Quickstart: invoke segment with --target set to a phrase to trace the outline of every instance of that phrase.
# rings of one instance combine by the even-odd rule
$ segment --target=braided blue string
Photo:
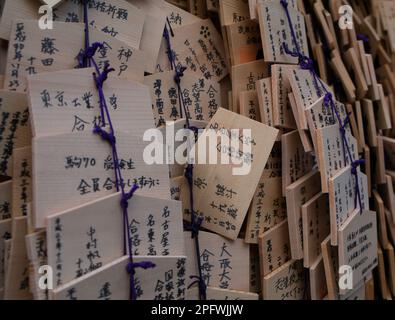
[[[149,261],[144,261],[136,263],[129,262],[127,266],[127,272],[133,274],[135,274],[135,269],[137,268],[141,268],[145,270],[152,268],[154,268],[156,265],[153,263]]]
[[[108,142],[111,146],[117,192],[121,191],[121,197],[120,204],[122,209],[124,226],[124,254],[128,253],[129,259],[126,270],[129,274],[130,290],[130,300],[137,300],[137,293],[135,285],[135,268],[142,268],[144,269],[153,268],[156,266],[151,262],[147,261],[136,263],[133,262],[132,240],[129,226],[128,203],[138,188],[135,184],[128,193],[125,190],[125,185],[119,165],[119,159],[116,142],[115,131],[111,119],[109,111],[104,94],[103,85],[108,78],[109,73],[115,70],[106,64],[101,72],[94,58],[95,54],[99,48],[103,47],[102,43],[96,42],[89,46],[89,39],[88,8],[88,1],[84,1],[85,42],[85,50],[78,55],[78,59],[80,67],[86,67],[93,64],[95,71],[93,77],[99,96],[99,103],[101,115],[101,121],[100,125],[95,125],[93,129],[93,133],[99,135],[103,140]],[[109,131],[105,130],[106,124],[106,119],[108,123]]]
[[[324,105],[331,108],[333,117],[335,115],[339,125],[342,138],[344,159],[346,166],[348,161],[346,155],[348,155],[351,162],[352,173],[355,178],[355,191],[356,195],[355,202],[355,209],[357,206],[357,199],[361,213],[363,209],[359,185],[358,172],[357,168],[364,163],[364,159],[354,159],[347,141],[345,128],[349,121],[349,115],[345,118],[344,124],[337,109],[332,95],[326,88],[322,80],[318,76],[315,70],[313,60],[302,54],[298,43],[290,14],[288,8],[288,4],[287,0],[281,0],[280,2],[285,11],[291,32],[292,40],[296,49],[292,52],[285,43],[283,43],[284,51],[288,54],[294,57],[298,57],[300,67],[303,69],[309,70],[313,76],[318,96],[321,97],[321,89],[318,91],[320,87],[325,91]]]

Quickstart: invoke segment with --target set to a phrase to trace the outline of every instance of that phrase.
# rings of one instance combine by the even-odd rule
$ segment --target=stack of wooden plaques
[[[115,130],[119,165],[127,191],[136,184],[139,188],[129,202],[128,213],[133,258],[134,262],[151,261],[155,269],[138,268],[134,275],[137,297],[142,300],[199,299],[199,287],[196,281],[200,266],[208,300],[355,300],[392,299],[395,294],[395,130],[395,0],[350,1],[292,0],[168,0],[90,0],[88,7],[89,41],[103,43],[94,58],[101,71],[108,62],[114,70],[102,87]],[[64,0],[45,12],[55,19],[50,27],[42,29],[43,17],[40,0],[4,0],[0,24],[0,299],[108,300],[130,298],[129,256],[125,251],[125,228],[111,147],[91,131],[102,120],[99,105],[100,98],[93,75],[95,68],[78,68],[78,56],[85,48],[84,11],[80,1]],[[189,125],[201,129],[196,137],[195,150],[205,150],[211,130],[229,133],[229,141],[216,141],[214,156],[241,160],[237,163],[194,163],[191,190],[185,172],[186,164],[170,160],[184,143],[173,135]],[[164,135],[162,154],[166,161],[146,161],[152,132]],[[191,198],[194,212],[202,217],[198,239],[200,250],[186,225],[191,219]],[[247,141],[250,150],[233,151],[233,141]],[[252,133],[249,140],[242,132]],[[185,67],[181,75],[175,72]]]

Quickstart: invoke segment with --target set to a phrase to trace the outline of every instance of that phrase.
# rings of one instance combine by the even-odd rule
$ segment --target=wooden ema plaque
[[[303,266],[301,261],[295,260],[291,260],[272,273],[267,276],[263,278],[263,294],[264,300],[302,300],[305,294],[305,284]]]
[[[127,271],[127,266],[130,261],[129,256],[123,256],[100,268],[91,273],[74,280],[50,292],[50,299],[57,300],[129,300],[130,296],[130,277]],[[143,256],[133,258],[134,262],[150,261],[156,266],[152,269],[145,270],[141,268],[136,269],[135,279],[137,296],[139,300],[181,300],[185,299],[186,289],[186,279],[185,272],[186,256],[170,256],[166,257],[160,256]]]
[[[364,281],[371,271],[376,267],[378,262],[377,253],[377,239],[376,216],[375,212],[364,210],[365,211],[356,210],[348,219],[346,223],[339,229],[339,265],[341,266],[346,265],[352,267],[352,282],[354,285]],[[340,288],[340,293],[345,294],[347,290]]]
[[[298,68],[294,68],[289,71],[288,76],[288,80],[295,98],[296,106],[296,112],[294,111],[295,118],[298,117],[300,128],[307,131],[308,127],[305,110],[311,106],[323,95],[324,91],[320,84],[318,80],[315,82],[314,78],[309,70],[305,70]],[[329,89],[328,87],[325,88]]]
[[[287,212],[288,221],[290,238],[292,259],[303,259],[302,213],[301,206],[311,199],[315,195],[320,191],[320,173],[314,170],[313,171],[304,176],[286,188]]]
[[[262,177],[259,183],[250,207],[248,216],[245,242],[249,243],[253,243],[257,244],[259,233],[267,231],[286,218],[286,206],[285,199],[281,193],[281,177],[267,178]]]
[[[327,295],[327,288],[325,274],[324,264],[322,255],[320,255],[312,264],[309,269],[310,288],[310,292],[311,300],[323,300]]]
[[[27,217],[17,217],[13,220],[11,233],[14,236],[10,239],[11,243],[9,257],[7,263],[7,267],[4,288],[4,299],[15,300],[30,300],[32,297],[29,287],[28,268],[28,264],[25,240],[25,236],[27,233]]]
[[[251,243],[258,244],[258,237],[260,233],[267,231],[285,219],[286,219],[286,206],[285,199],[282,195],[281,190],[282,186],[281,169],[281,142],[276,142],[272,150],[258,185],[251,203],[248,215],[245,239],[246,243]]]
[[[258,19],[257,7],[262,3],[266,1],[267,0],[248,0],[250,15],[251,19]],[[293,7],[293,8],[297,10],[297,1],[295,0],[290,0],[289,2],[288,0],[288,5]],[[274,0],[273,2],[279,2],[278,0]]]
[[[261,122],[260,116],[259,105],[257,94],[258,93],[254,90],[255,91],[246,91],[240,92],[239,99],[240,114],[249,118],[256,121]]]
[[[334,175],[347,165],[356,160],[359,159],[357,141],[347,130],[346,133],[346,141],[351,154],[351,160],[348,151],[338,124],[328,126],[317,130],[316,150],[317,152],[318,163],[321,175],[321,182],[322,190],[325,194],[329,191],[328,182]]]
[[[52,72],[50,77],[45,73],[27,77],[29,92],[29,108],[31,115],[33,127],[33,133],[35,137],[68,133],[91,132],[95,125],[99,125],[101,120],[99,99],[99,95],[93,77],[94,68],[81,69]],[[116,131],[132,132],[142,136],[146,130],[154,127],[149,89],[148,87],[136,81],[114,78],[110,78],[103,84],[103,89],[112,122]]]
[[[36,227],[44,227],[45,217],[60,211],[86,203],[112,193],[116,193],[116,183],[110,146],[102,141],[99,137],[90,132],[78,132],[37,138],[33,139],[33,200],[33,212]],[[167,165],[147,165],[143,159],[143,152],[145,145],[140,136],[130,133],[117,132],[117,142],[119,161],[122,168],[124,181],[129,189],[136,183],[139,187],[136,193],[166,198],[170,198],[170,185]],[[57,184],[59,177],[63,177],[62,184]]]
[[[124,248],[123,227],[123,217],[120,203],[121,197],[119,192],[84,205],[47,217],[47,232],[48,264],[58,271],[54,275],[54,288],[89,273],[122,256]],[[184,255],[184,248],[181,215],[181,203],[177,201],[134,195],[129,204],[129,228],[132,241],[132,255]]]
[[[262,49],[262,44],[261,40],[259,24],[255,21],[251,20],[245,20],[226,26],[228,41],[229,49],[230,53],[231,65],[237,65],[249,62],[256,60],[258,52]]]
[[[235,66],[232,67],[231,72],[232,79],[236,80],[232,82],[232,107],[234,112],[238,112],[239,108],[239,98],[240,92],[256,90],[256,82],[261,79],[269,77],[269,67],[267,63],[263,60],[255,61]]]
[[[93,3],[89,3],[88,8],[88,13],[89,25],[102,34],[102,36],[115,37],[129,46],[135,48],[142,46],[141,40],[146,19],[145,13],[130,3],[120,0],[111,1],[111,7],[105,2],[100,6]],[[12,22],[21,18],[34,21],[37,26],[38,24],[40,3],[27,0],[21,0],[9,1],[7,0],[4,7],[4,14],[1,18],[0,27],[0,37],[7,40],[12,40],[12,34],[10,35],[12,28]],[[57,3],[54,9],[57,21],[70,22],[74,23],[83,21],[83,7],[80,3],[72,1],[62,1],[62,3]],[[128,1],[132,3],[138,1]],[[106,7],[111,10],[105,10]]]
[[[291,132],[281,135],[282,157],[282,176],[283,194],[285,195],[287,187],[298,180],[300,178],[307,174],[312,170],[314,165],[314,161],[313,157],[310,153],[306,153],[298,131],[296,130]]]
[[[269,62],[297,64],[299,59],[285,53],[283,44],[284,42],[288,46],[289,50],[295,50],[289,26],[288,24],[285,10],[279,2],[269,2],[265,1],[258,5],[258,12],[259,22],[261,30],[262,44],[265,60]],[[289,6],[288,10],[289,10],[298,43],[303,55],[308,56],[308,47],[306,34],[304,17],[301,13]]]
[[[222,39],[212,22],[208,18],[179,28],[174,29],[174,38],[171,39],[172,49],[175,53],[176,64],[180,64],[187,68],[190,71],[200,77],[203,76],[205,79],[219,81],[225,77],[228,73],[228,70],[226,62],[225,51]]]
[[[221,105],[221,91],[219,83],[215,81],[209,80],[202,76],[198,76],[194,73],[186,72],[182,78],[181,84],[182,92],[182,98],[186,109],[189,110],[187,118],[201,121],[209,121]],[[144,83],[150,88],[150,92],[155,121],[156,126],[164,125],[166,121],[174,121],[181,118],[185,118],[184,111],[180,112],[180,100],[177,86],[174,79],[174,70],[163,72],[144,77]]]
[[[285,220],[259,236],[260,263],[261,267],[261,276],[265,277],[280,267],[285,263],[290,260],[290,245],[288,227],[288,222]]]
[[[222,26],[230,25],[237,22],[243,21],[249,18],[249,9],[247,0],[224,0],[219,2],[220,8],[219,15],[220,21]]]
[[[334,125],[339,122],[335,112],[332,109],[331,105],[326,105],[324,97],[322,97],[305,110],[308,126],[311,132],[314,144],[317,149],[317,132],[319,129]],[[337,111],[342,122],[345,121],[347,114],[346,109],[344,105],[334,100],[334,104]],[[347,131],[350,127],[346,127]]]
[[[309,268],[314,264],[321,254],[321,244],[327,237],[330,233],[329,202],[329,198],[327,194],[319,193],[302,206],[303,251],[303,256],[304,267]]]
[[[180,8],[165,1],[161,2],[162,10],[166,11],[167,20],[170,24],[172,29],[174,30],[202,20],[198,17],[191,14],[187,11],[180,9]],[[166,41],[163,37],[162,39],[156,64],[155,73],[159,72],[170,71],[171,69],[169,58],[167,54],[167,50],[168,50]],[[139,2],[144,2],[143,0],[139,0]]]
[[[261,122],[269,126],[273,126],[273,119],[272,100],[271,77],[267,78],[261,79],[255,82],[255,86],[256,88],[259,106]]]
[[[359,181],[358,184],[362,206],[361,208],[359,202],[356,192],[356,185],[355,175],[352,174],[350,165],[341,170],[329,180],[329,202],[330,210],[331,232],[331,244],[335,245],[339,244],[337,240],[339,227],[342,226],[352,213],[356,209],[363,209],[367,210],[369,205],[369,201],[367,183],[367,176],[358,170],[358,177]]]
[[[241,239],[232,241],[215,234],[202,231],[199,235],[200,256],[204,283],[208,286],[230,290],[245,291],[250,291],[250,250],[248,245]],[[191,253],[188,257],[186,266],[187,278],[187,285],[195,282],[189,277],[198,275],[196,255]],[[189,232],[184,232],[185,252],[195,253],[195,243]]]
[[[272,98],[273,118],[274,126],[278,126],[283,128],[292,129],[296,129],[296,124],[293,112],[291,106],[288,101],[288,95],[291,91],[291,87],[288,78],[288,74],[293,70],[297,68],[297,66],[275,64],[271,66],[272,92]]]
[[[29,283],[30,289],[35,300],[48,300],[47,290],[40,289],[40,278],[42,275],[40,272],[40,267],[48,265],[47,254],[46,231],[42,230],[37,232],[29,233],[25,236],[26,244],[27,256],[29,263]]]
[[[5,85],[5,89],[22,92],[26,90],[26,76],[38,73],[45,72],[65,70],[74,68],[78,65],[77,56],[84,46],[84,24],[55,22],[52,30],[48,29],[44,30],[39,29],[37,21],[21,20],[13,21],[11,43],[11,47],[16,48],[12,51],[10,50],[8,55],[4,81]],[[104,43],[103,47],[99,50],[95,56],[99,67],[102,71],[106,61],[116,70],[110,75],[113,76],[136,80],[141,82],[144,75],[145,63],[145,59],[143,54],[140,50],[129,47],[123,42],[111,37],[104,35],[99,31],[92,28],[90,30],[91,41]],[[62,31],[69,30],[66,34]]]
[[[199,138],[196,148],[199,148],[199,144],[206,143],[209,133],[213,133],[218,142],[218,133],[229,137],[231,128],[237,128],[238,133],[233,133],[228,141],[221,141],[214,154],[218,164],[196,164],[194,170],[194,184],[193,188],[195,203],[195,211],[204,218],[202,227],[231,239],[236,239],[248,210],[251,201],[277,136],[278,130],[220,108],[210,122],[207,128]],[[244,140],[240,161],[237,155],[231,152],[230,145],[235,143]],[[234,171],[232,166],[220,164],[224,157],[240,167],[243,171]],[[249,129],[251,133],[251,138],[247,138],[241,129]],[[250,167],[247,173],[240,165]],[[247,152],[247,147],[252,149]]]

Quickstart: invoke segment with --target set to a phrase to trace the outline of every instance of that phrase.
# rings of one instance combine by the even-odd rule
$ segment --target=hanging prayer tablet
[[[218,82],[211,80],[207,80],[204,76],[199,77],[194,73],[188,71],[184,75],[181,82],[180,93],[174,78],[174,71],[167,71],[144,77],[144,82],[150,89],[152,105],[156,126],[164,125],[166,121],[174,121],[178,119],[186,117],[185,110],[187,110],[189,120],[209,121],[221,105],[221,95],[220,86]]]
[[[282,190],[284,196],[286,193],[286,188],[300,178],[307,174],[313,169],[314,165],[314,159],[312,155],[304,151],[304,148],[298,131],[296,130],[291,132],[281,135],[282,157]]]
[[[33,206],[36,227],[45,227],[45,217],[51,214],[86,203],[117,191],[117,180],[114,176],[114,169],[113,156],[110,146],[102,141],[99,137],[90,132],[81,132],[42,137],[33,139],[33,197],[34,201]],[[141,139],[141,137],[131,133],[117,132],[118,164],[123,175],[125,184],[128,190],[136,184],[139,188],[137,193],[165,198],[170,198],[170,188],[167,165],[148,165],[144,160],[144,149],[146,145]],[[62,176],[62,184],[57,184],[58,178]]]
[[[26,90],[26,76],[48,71],[55,71],[71,69],[77,67],[79,63],[79,53],[83,52],[84,44],[84,28],[83,24],[55,22],[53,29],[41,30],[38,26],[36,21],[24,20],[15,20],[12,25],[11,33],[10,48],[14,48],[8,52],[7,64],[5,74],[5,88],[9,90],[18,91],[22,92]],[[110,76],[114,76],[136,80],[141,82],[143,78],[145,66],[145,59],[143,53],[137,49],[128,46],[123,42],[111,37],[104,35],[99,31],[92,28],[89,30],[92,43],[101,43],[102,47],[99,47],[95,56],[98,66],[101,70],[105,67],[106,63],[110,63],[115,70]],[[68,33],[63,33],[66,28]]]
[[[166,21],[169,23],[172,30],[176,29],[180,27],[195,23],[202,20],[198,17],[193,15],[188,12],[181,9],[180,8],[165,1],[162,1],[162,8],[166,13],[167,17]],[[168,43],[163,35],[157,61],[155,72],[159,72],[170,71],[172,68],[169,60],[168,51]],[[172,38],[170,38],[170,42],[172,43]],[[169,29],[169,26],[165,26],[165,27]],[[170,30],[167,31],[170,32]]]
[[[258,5],[258,14],[261,31],[262,44],[265,61],[269,62],[298,64],[298,58],[291,55],[285,51],[285,46],[291,52],[297,50],[294,43],[288,21],[286,12],[282,5],[279,2],[265,1]],[[305,25],[304,18],[301,13],[289,6],[288,5],[288,10],[297,41],[297,46],[303,56],[308,56],[308,48]]]
[[[220,17],[221,25],[228,25],[249,19],[249,13],[248,0],[219,0],[220,6]]]
[[[95,125],[99,125],[101,120],[100,100],[93,76],[94,68],[79,69],[39,74],[28,77],[29,99],[33,128],[33,133],[35,137],[67,133],[92,132]],[[129,132],[141,138],[146,131],[154,126],[148,87],[138,82],[117,78],[110,78],[103,84],[103,90],[113,126],[119,131]]]
[[[257,8],[259,4],[269,0],[248,0],[249,7],[250,13],[250,18],[253,19],[258,19],[258,17]],[[297,1],[295,0],[287,0],[288,4],[297,10]],[[278,2],[281,0],[270,0],[273,2]]]
[[[327,295],[327,290],[324,265],[322,255],[320,255],[315,261],[309,269],[310,290],[311,300],[323,300]]]
[[[262,234],[259,237],[260,262],[261,266],[261,276],[265,277],[277,269],[290,260],[291,256],[290,249],[290,245],[288,227],[288,223],[285,219],[284,221]]]
[[[345,272],[351,272],[352,280],[353,285],[359,283],[376,267],[378,262],[377,253],[377,239],[376,216],[376,212],[355,210],[353,214],[348,219],[344,225],[339,230],[339,266],[348,266],[349,270]],[[344,294],[348,291],[340,286],[340,293]]]
[[[352,172],[351,166],[347,166],[341,170],[331,178],[329,180],[329,202],[330,210],[331,232],[331,245],[338,245],[338,231],[339,229],[356,209],[365,210],[369,210],[369,201],[367,183],[367,176],[359,171],[361,169],[356,169],[357,171],[358,182],[356,182],[355,176]]]
[[[292,260],[285,264],[275,271],[263,278],[263,298],[266,300],[302,300],[305,294],[305,284],[302,261]]]
[[[243,291],[249,291],[249,270],[250,250],[248,245],[241,239],[231,241],[218,235],[206,232],[199,232],[200,256],[203,280],[207,286],[218,287],[223,289]],[[198,275],[195,251],[195,241],[188,232],[184,232],[185,249],[189,254],[186,266],[187,277]],[[194,278],[190,278],[189,283],[192,283]]]
[[[213,24],[210,20],[203,20],[192,24],[178,28],[174,30],[174,38],[171,38],[171,45],[174,52],[175,62],[186,68],[194,73],[198,76],[203,76],[205,79],[219,81],[225,77],[228,73],[223,42],[220,35],[215,28]]]
[[[248,210],[250,202],[254,194],[274,143],[278,134],[278,130],[259,123],[255,121],[220,108],[212,119],[203,133],[199,138],[196,148],[206,145],[207,139],[215,138],[215,145],[211,146],[209,152],[214,154],[205,154],[194,168],[194,185],[193,189],[196,212],[204,217],[203,227],[220,234],[231,239],[236,239]],[[215,165],[209,163],[209,157],[216,160]],[[234,166],[229,166],[230,160]]]
[[[329,202],[329,198],[327,194],[319,193],[302,206],[302,221],[303,237],[304,267],[311,267],[321,253],[321,243],[327,238],[330,233]]]
[[[61,270],[54,274],[54,286],[57,287],[91,272],[120,257],[124,254],[123,223],[124,219],[121,206],[121,194],[117,193],[80,206],[47,217],[47,230],[48,264],[55,269]],[[184,255],[184,244],[181,215],[181,203],[177,201],[134,195],[128,206],[129,222],[128,228],[130,231],[132,252],[134,256],[143,255],[157,256]]]
[[[299,115],[300,129],[308,130],[306,117],[305,110],[318,100],[324,93],[324,91],[322,87],[322,83],[319,78],[314,78],[313,74],[309,70],[297,69],[292,69],[288,74],[288,78],[291,86],[298,112],[293,114],[296,116]]]
[[[344,105],[333,100],[333,106],[331,102],[327,102],[325,96],[320,98],[309,107],[305,109],[305,115],[307,120],[308,126],[312,135],[313,142],[316,149],[317,149],[317,130],[323,128],[334,125],[339,122],[339,118],[347,132],[351,133],[350,127],[345,122],[347,117],[347,113],[346,109]]]
[[[284,220],[286,217],[286,207],[285,198],[282,197],[281,190],[282,181],[281,177],[268,178],[263,175],[259,183],[250,207],[248,215],[245,242],[258,244],[258,235],[267,231],[277,224]]]
[[[286,193],[287,213],[291,247],[292,259],[303,259],[303,244],[302,213],[301,206],[307,202],[320,191],[319,174],[316,170],[313,170],[286,188]]]
[[[245,63],[255,61],[260,50],[262,50],[262,41],[261,43],[259,24],[255,21],[249,20],[246,20],[229,25],[226,27],[227,29],[228,42],[230,51],[231,64],[236,65]]]
[[[274,126],[278,126],[283,128],[292,129],[296,129],[296,124],[294,116],[292,110],[291,106],[288,101],[288,95],[291,91],[291,87],[288,78],[288,74],[297,67],[295,66],[291,66],[276,64],[271,66],[272,92],[272,98],[273,118]]]
[[[127,267],[130,262],[129,256],[125,256],[115,260],[99,269],[93,272],[66,284],[50,292],[50,299],[57,300],[130,300],[130,277],[127,271]],[[146,270],[142,268],[136,268],[136,274],[134,275],[135,287],[138,300],[181,300],[185,299],[186,287],[185,265],[187,260],[185,256],[170,256],[166,257],[160,256],[144,256],[132,258],[135,263],[143,263],[147,260],[155,266]]]
[[[232,83],[232,104],[234,113],[239,111],[239,98],[240,92],[247,91],[252,91],[257,89],[256,82],[269,76],[269,65],[262,60],[259,60],[235,66],[232,67],[231,74],[233,80]]]
[[[329,178],[333,177],[338,172],[347,165],[359,159],[357,143],[356,139],[347,131],[344,132],[345,136],[345,143],[342,134],[338,125],[337,124],[322,128],[317,130],[317,149],[316,149],[319,167],[321,175],[321,184],[323,193],[327,193],[328,191]],[[349,148],[350,154],[348,151]]]

